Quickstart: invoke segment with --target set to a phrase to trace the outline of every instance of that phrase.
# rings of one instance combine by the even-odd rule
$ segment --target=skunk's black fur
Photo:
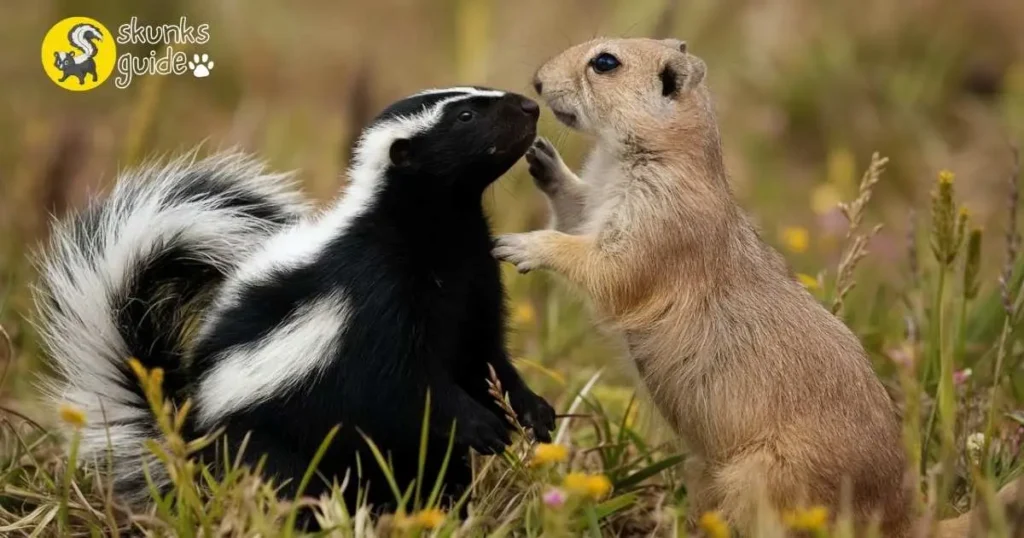
[[[431,406],[423,491],[442,478],[449,499],[462,493],[470,483],[469,447],[484,453],[500,452],[509,441],[510,426],[487,391],[488,363],[494,367],[521,421],[545,441],[555,418],[550,406],[525,386],[506,356],[504,337],[504,296],[497,262],[490,256],[491,234],[481,203],[483,191],[519,159],[534,139],[537,104],[518,95],[474,88],[457,88],[420,93],[385,110],[364,133],[356,152],[349,191],[325,214],[280,228],[251,255],[231,267],[204,318],[189,354],[184,379],[174,382],[176,400],[192,398],[196,406],[188,428],[190,438],[222,427],[231,453],[249,436],[242,460],[253,465],[265,455],[264,474],[284,484],[283,495],[292,494],[327,432],[336,425],[342,426],[317,470],[324,479],[341,481],[350,474],[345,496],[350,508],[356,507],[356,492],[364,489],[365,500],[378,508],[394,507],[395,498],[363,439],[365,434],[389,457],[399,487],[404,491],[417,476],[421,428],[428,391]],[[126,347],[148,366],[172,367],[167,358],[178,354],[177,342],[166,341],[147,320],[147,286],[173,285],[192,294],[190,282],[219,278],[209,266],[142,262],[138,272],[129,274],[143,303],[126,311],[110,311],[118,328],[143,327],[123,337],[137,344]],[[149,430],[137,413],[127,417],[141,425],[113,451],[134,455]],[[454,446],[445,476],[439,476],[454,423]],[[317,477],[304,493],[317,496],[328,484]],[[103,394],[79,382],[74,388],[102,399]],[[212,464],[222,460],[211,450],[204,455]],[[122,367],[116,381],[131,383]],[[152,347],[151,353],[136,353],[134,347]],[[273,212],[259,217],[277,223]]]

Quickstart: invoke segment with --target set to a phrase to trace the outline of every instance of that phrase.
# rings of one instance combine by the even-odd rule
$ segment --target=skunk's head
[[[351,174],[353,181],[419,182],[418,186],[426,188],[481,190],[505,173],[525,152],[535,138],[539,107],[536,102],[517,94],[475,87],[456,87],[423,91],[396,102],[383,111],[363,133],[357,146]]]

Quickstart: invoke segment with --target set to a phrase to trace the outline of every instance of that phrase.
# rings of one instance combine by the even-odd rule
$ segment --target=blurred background
[[[796,271],[813,277],[835,267],[847,227],[835,204],[856,197],[858,181],[875,150],[891,159],[869,207],[868,224],[883,223],[885,228],[872,240],[844,315],[865,339],[876,359],[889,340],[902,338],[899,308],[905,283],[914,270],[907,238],[927,216],[929,193],[940,169],[954,171],[959,199],[970,209],[972,222],[1001,237],[1005,232],[1013,146],[1024,144],[1024,3],[1019,0],[687,0],[445,0],[307,1],[233,0],[6,0],[0,9],[2,104],[0,119],[0,317],[17,350],[11,358],[0,349],[0,404],[32,415],[31,374],[40,367],[29,319],[32,272],[26,256],[47,234],[49,215],[62,215],[109,186],[117,171],[155,155],[173,155],[203,144],[203,152],[236,145],[266,157],[276,169],[295,169],[311,196],[327,201],[344,187],[349,146],[365,122],[393,100],[426,87],[465,84],[487,85],[529,94],[532,72],[547,58],[573,44],[600,35],[674,37],[689,41],[691,51],[707,60],[725,146],[726,163],[738,198],[761,226],[765,240],[780,248]],[[142,24],[174,24],[184,15],[191,24],[209,23],[210,42],[193,48],[216,60],[211,76],[140,76],[124,91],[110,81],[90,92],[68,92],[47,80],[38,60],[43,35],[58,20],[77,14],[100,20],[112,31],[135,15]],[[584,304],[554,278],[540,274],[521,276],[506,272],[513,315],[513,347],[532,383],[553,400],[562,400],[598,369],[608,368],[596,393],[613,403],[630,397],[629,370],[615,363],[616,351],[593,329]],[[488,193],[486,201],[499,231],[521,231],[545,225],[547,208],[521,163]],[[539,131],[554,141],[572,167],[578,164],[590,142],[560,125],[545,111]],[[992,291],[1005,256],[1001,240],[984,243],[983,289]],[[119,46],[118,52],[148,53],[152,46]]]

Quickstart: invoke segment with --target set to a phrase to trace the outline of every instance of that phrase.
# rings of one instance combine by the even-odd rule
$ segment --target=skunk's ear
[[[389,149],[389,158],[392,164],[397,167],[406,167],[411,163],[412,143],[407,139],[400,139],[393,141]]]
[[[699,58],[687,53],[687,46],[685,42],[677,40],[663,40],[666,44],[671,46],[675,51],[663,67],[659,75],[663,96],[674,98],[682,91],[687,92],[696,87],[704,79],[706,72],[706,64]]]

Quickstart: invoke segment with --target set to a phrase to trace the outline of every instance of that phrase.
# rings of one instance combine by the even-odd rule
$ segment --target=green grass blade
[[[628,493],[611,498],[597,505],[594,510],[598,519],[602,519],[634,504],[638,500],[638,496],[634,493]]]
[[[627,489],[637,485],[649,478],[654,476],[663,471],[681,463],[684,458],[680,455],[671,456],[653,464],[643,468],[629,475],[615,484],[614,486],[616,490]]]
[[[444,477],[452,454],[454,445],[455,426],[453,422],[453,426],[450,430],[448,443],[445,454],[440,469],[438,478],[435,482],[426,506],[434,506],[439,499],[443,485],[442,477]]]
[[[430,415],[431,397],[429,389],[426,395],[425,402],[424,415],[421,426],[420,445],[419,449],[417,474],[415,490],[414,507],[417,511],[421,506],[421,488],[424,478],[425,462],[426,462]]]
[[[396,481],[392,470],[387,460],[373,441],[366,435],[360,431],[360,433],[385,476],[396,502],[402,502],[403,494]]]
[[[596,509],[593,505],[586,505],[584,512],[588,528],[592,536],[599,538],[601,535],[599,519]]]
[[[291,536],[297,519],[299,506],[297,502],[312,479],[320,462],[339,430],[339,426],[335,425],[328,433],[323,441],[318,448],[306,470],[295,493],[295,502],[291,508],[287,517],[284,530],[284,536],[288,537]]]

